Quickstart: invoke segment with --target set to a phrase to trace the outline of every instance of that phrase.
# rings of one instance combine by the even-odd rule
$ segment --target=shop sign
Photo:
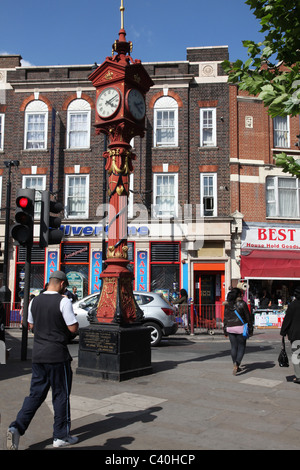
[[[96,293],[100,293],[100,286],[101,284],[100,275],[102,271],[102,252],[100,251],[93,251],[91,256],[92,260],[91,275],[91,294]]]
[[[241,249],[263,249],[296,250],[300,250],[300,227],[282,226],[250,226],[248,225],[243,227],[243,230],[241,240]]]
[[[47,261],[48,259],[47,266],[47,283],[49,280],[50,274],[55,271],[59,269],[58,266],[58,251],[51,251],[49,249],[47,256]]]
[[[103,228],[102,225],[61,225],[60,229],[64,232],[64,237],[93,237],[91,236],[98,237],[102,237]],[[128,226],[128,236],[149,236],[149,228],[146,226],[138,226],[140,227],[132,226]],[[107,237],[108,226],[105,226],[105,233]]]
[[[148,257],[148,252],[146,251],[138,251],[137,254],[137,281],[136,285],[138,291],[147,291],[148,277],[147,263]]]

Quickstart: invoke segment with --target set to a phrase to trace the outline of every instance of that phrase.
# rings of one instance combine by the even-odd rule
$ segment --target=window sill
[[[32,153],[42,152],[45,153],[49,153],[49,149],[23,149],[22,151],[21,149],[21,154]]]
[[[175,146],[172,145],[168,146],[158,146],[152,147],[152,150],[171,150],[169,149],[176,150],[181,150],[181,147],[174,145]]]
[[[270,151],[277,152],[283,152],[287,154],[294,153],[300,153],[300,150],[294,149],[287,147],[275,147],[270,149],[272,150]]]
[[[284,216],[286,217],[278,216],[271,216],[273,217],[268,216],[267,215],[266,220],[272,221],[270,220],[275,220],[284,221],[282,220],[288,221],[293,220],[298,221],[300,220],[300,216],[298,217],[294,217]]]
[[[212,151],[219,150],[219,147],[215,146],[199,146],[198,149],[198,151],[208,150]]]
[[[90,152],[92,151],[91,148],[68,148],[63,150],[65,151],[63,152],[68,152],[66,153],[73,152],[71,153],[76,152]]]

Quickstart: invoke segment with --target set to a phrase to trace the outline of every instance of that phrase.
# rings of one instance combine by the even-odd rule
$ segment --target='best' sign
[[[295,250],[300,250],[300,227],[282,227],[273,226],[269,227],[245,226],[242,233],[242,249],[255,249],[259,248],[264,249]]]

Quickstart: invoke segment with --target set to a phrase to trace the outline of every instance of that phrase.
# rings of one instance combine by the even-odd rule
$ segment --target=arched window
[[[25,121],[24,144],[24,149],[28,150],[33,149],[46,149],[47,147],[48,114],[48,106],[43,101],[39,100],[35,100],[30,102],[27,106],[25,110]]]
[[[169,96],[165,96],[160,98],[155,102],[154,109],[154,147],[163,146],[163,147],[178,146],[178,104],[175,99]]]
[[[90,135],[91,113],[91,109],[90,105],[86,100],[82,99],[74,99],[68,107],[67,124],[67,148],[72,149],[80,148],[81,149],[90,148]]]

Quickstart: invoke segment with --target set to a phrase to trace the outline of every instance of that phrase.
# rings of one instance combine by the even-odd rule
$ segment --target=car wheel
[[[152,322],[143,323],[145,324],[143,325],[151,329],[151,338],[150,342],[151,346],[156,346],[160,343],[162,336],[162,331],[161,329],[156,323]]]

